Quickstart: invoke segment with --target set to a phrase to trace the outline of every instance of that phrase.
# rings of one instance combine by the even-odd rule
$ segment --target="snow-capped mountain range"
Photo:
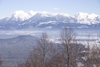
[[[92,14],[84,13],[80,12],[73,16],[70,15],[66,13],[54,13],[44,12],[46,11],[42,12],[36,12],[32,11],[32,10],[27,13],[23,12],[25,11],[19,10],[21,11],[17,11],[15,12],[11,15],[5,18],[0,20],[0,29],[22,29],[37,28],[62,28],[66,26],[70,26],[74,28],[99,28],[100,26],[100,15],[97,15],[93,13]]]

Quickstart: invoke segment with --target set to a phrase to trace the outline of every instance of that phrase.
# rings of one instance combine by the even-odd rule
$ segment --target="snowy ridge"
[[[96,28],[94,27],[99,28],[100,28],[100,15],[97,15],[93,13],[91,14],[80,12],[73,16],[70,15],[66,13],[52,13],[44,11],[43,12],[35,11],[37,12],[32,11],[32,10],[27,13],[21,10],[20,11],[16,11],[11,15],[5,18],[0,20],[0,29],[17,29],[15,28],[19,29],[30,28],[36,28],[34,27],[39,28],[60,28],[60,27],[62,28],[66,26],[70,26],[74,28],[88,28],[92,27],[90,28]]]
[[[36,12],[32,11],[32,10],[27,13],[23,12],[25,11],[19,10],[21,11],[17,11],[15,12],[11,15],[7,17],[6,18],[7,22],[8,20],[19,21],[23,21],[28,20],[28,19],[33,17],[34,16],[38,14],[42,16],[40,17],[55,17],[59,15],[65,17],[71,17],[77,19],[77,22],[75,23],[86,24],[90,25],[93,24],[100,23],[100,15],[97,15],[93,13],[91,14],[80,12],[73,16],[70,15],[66,13],[50,13],[45,11],[41,12]],[[98,23],[98,21],[99,21],[99,22]]]
[[[40,16],[43,17],[53,17],[59,15],[70,17],[70,15],[65,13],[60,13],[62,14],[56,13],[50,13],[45,11],[41,12],[36,12],[32,11],[32,10],[27,13],[23,12],[25,11],[19,10],[21,11],[16,11],[11,15],[7,17],[6,18],[7,22],[8,20],[12,20],[19,21],[17,20],[22,21],[23,21],[27,20],[32,17],[38,14],[42,15]]]
[[[100,15],[97,15],[93,13],[91,14],[79,12],[79,13],[76,14],[75,17],[76,18],[78,22],[76,23],[84,24],[88,24],[88,25],[100,23],[100,21],[96,20],[96,18]],[[99,19],[100,19],[100,18],[99,17]]]
[[[41,17],[50,17],[58,15],[57,14],[56,12],[55,14],[43,11],[44,12],[36,12],[32,11],[32,10],[27,13],[23,12],[25,11],[19,10],[21,11],[16,11],[11,15],[7,17],[6,18],[7,22],[8,20],[19,21],[23,21],[27,20],[32,17],[36,15],[37,14],[41,14]]]

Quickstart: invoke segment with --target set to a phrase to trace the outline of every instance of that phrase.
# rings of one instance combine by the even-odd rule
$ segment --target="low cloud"
[[[52,8],[55,10],[59,10],[59,8]]]

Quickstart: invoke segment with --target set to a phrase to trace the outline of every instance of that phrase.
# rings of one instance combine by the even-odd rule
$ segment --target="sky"
[[[52,13],[66,13],[73,16],[74,15],[79,12],[87,13],[90,14],[94,13],[95,14],[100,15],[100,0],[0,0],[0,19],[4,18],[12,14],[16,11],[23,10],[25,12],[29,12],[30,10],[35,11],[44,11]]]

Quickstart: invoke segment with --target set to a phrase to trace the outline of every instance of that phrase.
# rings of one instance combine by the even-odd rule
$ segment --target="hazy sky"
[[[25,12],[29,12],[30,10],[37,11],[44,11],[54,13],[66,13],[71,15],[75,15],[76,13],[81,12],[87,13],[89,14],[94,13],[98,15],[100,15],[100,0],[0,0],[0,19],[10,15],[16,11],[21,10],[23,10]]]

